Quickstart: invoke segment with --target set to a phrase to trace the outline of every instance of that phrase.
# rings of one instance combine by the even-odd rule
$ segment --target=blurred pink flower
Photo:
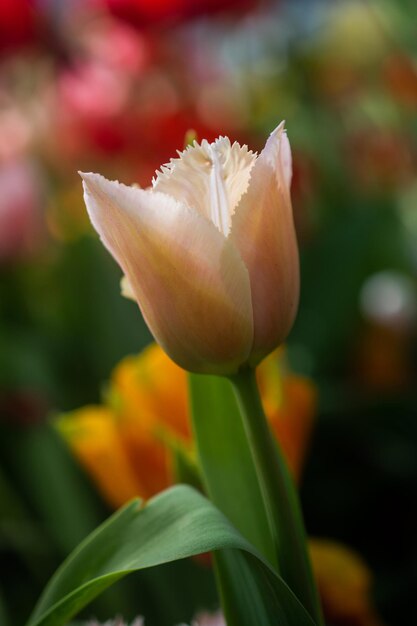
[[[125,75],[101,63],[88,59],[62,71],[55,83],[50,83],[45,91],[43,98],[44,107],[50,114],[42,147],[52,158],[59,153],[59,159],[53,164],[68,169],[67,159],[77,160],[95,150],[110,152],[123,146],[125,142],[123,122],[121,125],[119,120],[124,117],[129,97],[130,79]]]
[[[91,622],[87,622],[86,626],[128,626],[121,617],[116,617],[116,619],[111,619],[106,622],[102,623],[95,621],[97,620],[92,620]],[[137,617],[131,624],[130,626],[144,626],[143,617]]]
[[[23,154],[29,147],[32,137],[32,132],[31,123],[26,114],[12,103],[10,106],[5,107],[0,110],[0,164],[4,161],[9,161]]]
[[[211,614],[205,612],[198,614],[191,624],[191,626],[227,626],[221,611],[215,613]],[[99,623],[98,621],[94,620],[87,622],[86,626],[128,626],[119,616],[113,620],[109,620],[104,623]],[[144,621],[142,617],[137,617],[131,624],[131,626],[145,626]],[[181,624],[177,626],[188,626],[185,624]]]
[[[85,50],[91,59],[119,72],[128,73],[134,73],[137,77],[147,66],[150,58],[149,43],[145,36],[136,31],[127,24],[111,19],[103,18],[93,22],[80,37]]]
[[[77,115],[87,117],[103,117],[117,113],[122,107],[127,97],[128,84],[124,78],[103,64],[92,61],[81,64],[62,73],[58,80],[58,93],[61,106],[65,107],[67,115]]]
[[[219,611],[215,613],[200,613],[196,616],[195,621],[193,621],[191,626],[226,626],[226,623],[223,614]]]
[[[33,251],[39,243],[40,237],[40,225],[39,202],[40,191],[36,175],[31,164],[25,161],[13,161],[0,166],[0,261],[8,260],[23,256]]]

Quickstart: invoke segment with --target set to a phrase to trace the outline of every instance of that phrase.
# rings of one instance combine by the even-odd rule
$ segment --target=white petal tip
[[[78,173],[82,179],[84,191],[93,194],[99,191],[105,192],[107,193],[122,189],[128,189],[128,187],[122,183],[117,180],[109,180],[101,174],[90,172],[83,172],[79,171]],[[134,188],[134,185],[130,186]]]
[[[90,172],[84,172],[78,171],[78,173],[83,181],[83,185],[84,189],[90,189],[91,191],[91,187],[98,183],[98,181],[102,180],[104,178],[99,174],[98,174]]]
[[[82,179],[83,180],[88,180],[95,176],[97,176],[98,175],[91,172],[83,172],[79,170],[78,173]]]
[[[285,120],[284,120],[280,122],[280,123],[270,134],[271,137],[280,135],[281,134],[284,132],[286,132],[285,127]]]

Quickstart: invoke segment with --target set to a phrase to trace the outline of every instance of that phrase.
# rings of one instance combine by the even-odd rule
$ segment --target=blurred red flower
[[[37,34],[38,18],[36,10],[36,0],[0,0],[0,52],[14,50],[33,42]]]
[[[141,27],[155,25],[162,22],[181,21],[194,18],[200,16],[205,16],[217,13],[231,13],[240,14],[254,8],[260,4],[260,0],[200,0],[198,3],[193,0],[103,0],[103,2],[111,12],[112,14],[129,22],[137,27]]]

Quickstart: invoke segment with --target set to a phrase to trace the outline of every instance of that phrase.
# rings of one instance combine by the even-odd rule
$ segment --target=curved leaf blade
[[[53,576],[26,626],[62,626],[92,600],[116,581],[132,572],[212,550],[237,549],[244,555],[242,563],[242,597],[245,593],[245,578],[257,577],[267,611],[267,615],[260,615],[256,626],[314,626],[314,622],[291,591],[249,543],[239,534],[225,517],[213,504],[192,488],[184,486],[176,486],[151,499],[143,508],[137,500],[129,504],[111,517],[85,540],[68,558]]]

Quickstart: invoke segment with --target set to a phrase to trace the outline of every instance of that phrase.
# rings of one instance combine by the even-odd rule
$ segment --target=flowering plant
[[[152,189],[129,188],[94,174],[83,174],[85,201],[93,224],[125,274],[123,291],[137,301],[155,338],[174,361],[189,371],[225,377],[190,376],[191,411],[199,466],[210,501],[188,487],[179,486],[154,497],[146,505],[128,504],[80,546],[52,579],[27,626],[61,625],[108,585],[134,570],[213,550],[222,606],[228,626],[256,624],[270,626],[279,620],[293,626],[320,626],[323,622],[317,591],[312,575],[298,499],[284,458],[269,429],[257,387],[253,368],[286,338],[295,317],[299,290],[298,257],[290,200],[291,154],[283,124],[278,125],[259,156],[225,138],[191,146],[155,176]]]

